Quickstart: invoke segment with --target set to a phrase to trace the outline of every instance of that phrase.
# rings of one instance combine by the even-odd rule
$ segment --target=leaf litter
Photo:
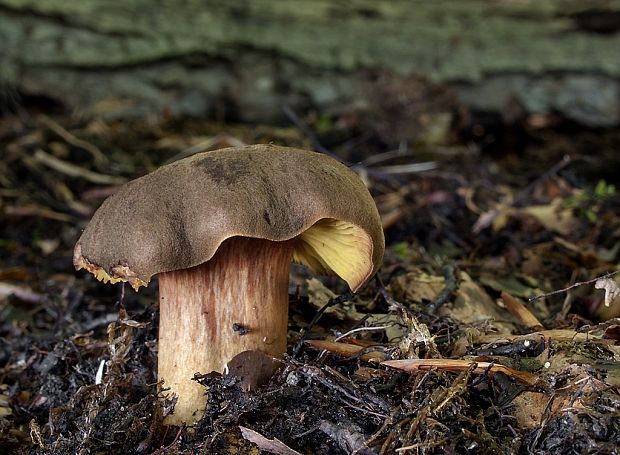
[[[554,132],[527,131],[531,146],[497,155],[459,145],[447,156],[443,148],[413,144],[407,153],[389,151],[384,130],[378,138],[359,134],[352,125],[346,142],[329,142],[327,133],[308,139],[302,129],[213,124],[194,120],[109,122],[43,117],[5,118],[0,123],[0,208],[3,220],[0,232],[0,452],[22,454],[191,454],[195,453],[358,454],[417,453],[617,453],[620,436],[620,307],[617,269],[620,249],[620,204],[613,183],[592,177],[592,159],[585,169],[579,166],[580,143],[591,145],[593,132],[574,132],[573,150]],[[197,376],[210,400],[206,414],[195,426],[164,427],[162,418],[173,410],[175,400],[157,387],[157,284],[138,294],[121,287],[103,286],[71,268],[72,246],[96,207],[121,184],[166,162],[204,150],[245,143],[272,142],[309,148],[312,139],[348,160],[351,140],[364,160],[354,167],[367,181],[383,217],[388,247],[381,272],[358,295],[348,294],[342,282],[329,278],[318,279],[299,267],[291,268],[289,352],[265,386],[251,386],[265,359],[249,352],[228,375],[209,373]],[[422,154],[435,162],[418,173],[413,157]]]

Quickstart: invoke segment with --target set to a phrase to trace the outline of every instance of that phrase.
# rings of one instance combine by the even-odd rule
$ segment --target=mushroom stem
[[[274,357],[281,357],[286,350],[288,309],[288,281],[294,241],[274,242],[266,240],[234,236],[224,241],[212,259],[196,267],[159,274],[160,313],[158,367],[158,377],[170,391],[178,396],[173,415],[166,417],[165,424],[191,423],[201,417],[207,404],[204,387],[192,380],[195,373],[206,374],[212,371],[222,372],[235,355],[248,350],[258,350]]]

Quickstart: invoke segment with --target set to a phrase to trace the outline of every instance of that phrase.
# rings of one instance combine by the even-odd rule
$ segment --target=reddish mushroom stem
[[[288,309],[288,279],[294,241],[279,242],[241,237],[233,237],[223,242],[212,259],[196,267],[159,274],[160,313],[158,367],[158,378],[179,397],[173,414],[166,419],[166,423],[173,424],[193,421],[201,417],[207,402],[204,388],[191,378],[197,373],[222,372],[229,361],[236,355],[247,350],[258,350],[275,357],[281,357],[286,350]]]

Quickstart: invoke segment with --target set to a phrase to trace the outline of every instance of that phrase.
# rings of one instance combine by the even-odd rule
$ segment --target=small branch
[[[538,376],[530,372],[518,370],[495,363],[471,360],[449,359],[405,359],[401,360],[393,360],[382,362],[381,365],[409,372],[415,372],[435,369],[456,372],[466,371],[470,369],[473,373],[480,374],[494,374],[500,372],[508,375],[528,385],[535,385],[538,381]]]
[[[388,305],[390,310],[398,310],[407,314],[411,311],[399,302],[394,299],[389,293],[383,284],[380,278],[376,275],[375,277],[378,285],[380,295],[384,298],[385,301]]]
[[[580,156],[572,156],[567,154],[563,156],[561,160],[555,164],[545,172],[527,185],[516,194],[512,202],[513,206],[516,202],[520,202],[539,184],[556,175],[562,170],[580,159]]]
[[[325,340],[308,340],[305,343],[312,348],[318,350],[324,350],[345,357],[351,358],[356,357],[363,361],[372,362],[380,362],[386,360],[386,353],[379,351],[383,346],[370,346],[366,347],[350,344]]]
[[[96,184],[113,185],[119,185],[126,182],[125,178],[97,173],[68,162],[63,161],[47,153],[40,149],[37,149],[32,158],[33,160],[42,164],[54,170],[70,177],[83,179]]]
[[[536,186],[559,173],[563,169],[582,157],[572,157],[569,155],[565,155],[562,160],[555,164],[543,174],[531,182],[513,195],[505,196],[491,209],[481,213],[478,219],[474,224],[472,228],[473,233],[478,233],[489,226],[501,215],[521,202],[533,191]]]
[[[390,414],[384,421],[380,428],[367,439],[363,442],[361,446],[351,452],[351,455],[359,455],[361,450],[367,448],[375,443],[375,442],[381,435],[386,429],[394,423],[394,414]]]
[[[21,206],[8,206],[4,207],[4,215],[15,217],[35,217],[47,219],[61,222],[74,223],[76,219],[72,216],[64,213],[54,211],[38,205],[32,204],[31,205]]]
[[[181,424],[173,440],[168,446],[162,447],[153,452],[151,455],[160,455],[164,454],[174,446],[180,439],[182,434],[186,428],[186,424],[184,423],[182,424]]]
[[[388,180],[395,178],[394,175],[424,172],[430,170],[434,170],[438,167],[437,163],[433,161],[429,162],[414,163],[386,166],[375,168],[369,167],[363,163],[355,164],[346,161],[336,155],[324,146],[322,144],[316,135],[293,110],[289,105],[283,105],[282,110],[289,119],[311,143],[314,149],[337,160],[353,170],[359,173],[367,174],[379,179]]]
[[[438,165],[436,161],[428,161],[424,162],[392,165],[388,165],[374,168],[372,171],[390,175],[395,174],[403,174],[418,173],[437,169]],[[364,167],[365,171],[369,168]]]
[[[292,357],[294,358],[298,355],[304,344],[307,336],[314,326],[322,316],[326,310],[333,306],[352,300],[356,296],[356,292],[348,292],[339,296],[338,296],[331,299],[317,311],[313,318],[307,326],[301,330],[300,334],[300,338],[293,351]]]
[[[33,304],[37,304],[40,303],[44,296],[40,294],[33,291],[27,287],[15,285],[8,283],[0,281],[0,298],[4,299],[5,298],[11,296],[18,298],[19,300]]]
[[[458,280],[456,274],[456,266],[452,263],[448,263],[443,268],[443,272],[445,285],[434,301],[427,306],[427,309],[431,314],[438,310],[443,304],[447,303],[458,287]]]
[[[609,272],[601,276],[596,277],[590,280],[575,283],[567,287],[557,290],[535,296],[528,299],[528,303],[542,298],[567,292],[577,287],[589,284],[593,284],[598,280],[608,278],[614,276],[620,272],[620,270],[615,270],[617,271]]]
[[[66,142],[76,147],[81,148],[89,153],[93,158],[97,166],[108,165],[109,160],[105,154],[96,146],[84,140],[78,138],[65,129],[49,117],[44,115],[43,115],[38,118],[42,123],[59,136]]]
[[[553,329],[549,330],[543,330],[523,335],[497,334],[482,335],[474,337],[473,344],[497,345],[505,343],[512,343],[530,341],[546,341],[583,343],[606,344],[614,344],[616,340],[603,338],[601,334],[577,331],[570,329]]]
[[[246,143],[226,133],[222,133],[212,137],[211,137],[197,144],[191,146],[183,150],[167,160],[166,160],[164,164],[168,164],[188,157],[198,153],[218,148],[229,147],[239,147],[247,145]]]
[[[342,159],[336,156],[330,151],[325,147],[322,144],[316,135],[304,122],[297,114],[289,105],[282,105],[282,111],[287,117],[301,132],[311,143],[313,148],[318,151],[325,154],[330,156],[342,162]]]
[[[360,327],[350,330],[349,331],[345,333],[340,335],[333,340],[337,342],[345,338],[346,338],[355,333],[366,331],[373,331],[384,330],[390,327],[387,326],[370,326],[366,327]]]

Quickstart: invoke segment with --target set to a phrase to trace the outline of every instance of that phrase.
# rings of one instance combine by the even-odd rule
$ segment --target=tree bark
[[[580,2],[568,0],[495,1],[479,0],[410,1],[256,0],[251,1],[95,0],[74,2],[62,0],[0,0],[0,78],[19,93],[49,96],[81,114],[117,117],[175,114],[203,115],[216,113],[247,121],[276,121],[282,118],[282,107],[287,104],[300,113],[310,109],[328,111],[365,102],[379,69],[400,78],[416,73],[434,82],[449,84],[472,109],[500,111],[515,101],[530,113],[555,111],[588,125],[609,126],[620,123],[620,57],[620,0]]]

